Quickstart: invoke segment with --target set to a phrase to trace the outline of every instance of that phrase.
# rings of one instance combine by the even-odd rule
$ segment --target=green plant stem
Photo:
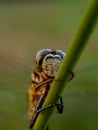
[[[78,60],[80,55],[84,48],[87,43],[87,41],[89,38],[97,22],[98,12],[98,0],[92,0],[92,1],[89,7],[88,8],[83,20],[80,25],[77,31],[76,32],[75,36],[73,38],[67,51],[67,55],[66,56],[62,62],[59,69],[54,81],[53,82],[50,90],[45,101],[43,106],[45,106],[49,104],[53,104],[57,103],[58,99],[57,95],[60,95],[63,90],[65,86],[68,81],[69,75],[71,71],[73,71],[74,68]],[[47,122],[49,118],[53,112],[54,107],[51,109],[49,109],[44,112],[41,112],[38,117],[33,128],[33,130],[44,130]]]

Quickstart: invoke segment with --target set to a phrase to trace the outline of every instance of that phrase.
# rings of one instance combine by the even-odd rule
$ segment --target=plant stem
[[[50,90],[45,101],[43,106],[45,106],[49,104],[52,104],[57,103],[58,99],[57,95],[60,95],[63,90],[65,86],[68,81],[69,75],[71,71],[73,71],[74,68],[84,48],[87,43],[87,41],[89,38],[97,22],[98,12],[98,0],[92,0],[89,7],[88,8],[83,20],[80,25],[77,31],[76,32],[75,36],[73,38],[67,51],[67,55],[66,56],[63,60],[61,64],[57,74],[54,81],[53,82]],[[52,113],[54,108],[50,109],[47,110],[47,111],[40,113],[37,119],[33,128],[33,130],[44,130],[47,122]]]

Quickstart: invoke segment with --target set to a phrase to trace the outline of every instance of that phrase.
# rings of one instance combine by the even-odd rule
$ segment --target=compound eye
[[[60,55],[62,59],[63,59],[66,54],[64,54],[66,53],[60,50],[56,50],[56,53]]]
[[[36,54],[35,61],[36,65],[42,66],[41,65],[45,56],[51,52],[51,50],[49,49],[43,49],[37,52],[39,53]]]

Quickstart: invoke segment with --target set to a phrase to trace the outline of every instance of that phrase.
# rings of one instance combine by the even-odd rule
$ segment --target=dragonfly
[[[66,56],[64,52],[60,50],[44,49],[41,50],[37,52],[34,63],[34,67],[33,72],[32,72],[32,68],[33,67],[28,66],[21,58],[9,52],[0,52],[0,63],[6,64],[7,65],[11,67],[17,68],[22,71],[28,74],[29,76],[31,72],[33,73],[32,74],[31,77],[31,82],[29,86],[29,115],[30,123],[29,128],[32,129],[37,118],[40,112],[41,112],[52,107],[56,106],[57,109],[59,113],[63,113],[63,109],[64,105],[62,99],[62,97],[58,95],[56,96],[59,96],[59,103],[55,104],[52,104],[45,107],[44,108],[42,107],[49,90],[57,72],[60,64],[65,56]],[[71,73],[70,81],[74,76],[74,73]]]

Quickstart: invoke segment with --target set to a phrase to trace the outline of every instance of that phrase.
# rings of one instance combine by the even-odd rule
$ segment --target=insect
[[[53,81],[56,74],[58,70],[59,66],[63,59],[65,55],[65,53],[64,52],[60,50],[42,49],[37,54],[35,58],[34,65],[34,70],[32,74],[32,81],[29,87],[29,111],[30,125],[30,129],[32,128],[37,118],[37,117],[40,112],[52,107],[55,106],[57,107],[59,113],[62,113],[63,111],[63,103],[61,95],[60,97],[59,95],[60,103],[54,104],[55,105],[51,104],[50,106],[50,104],[44,108],[42,106],[46,97],[51,86],[52,81]],[[14,70],[19,69],[21,71],[26,72],[28,76],[30,74],[32,70],[30,66],[26,65],[22,59],[13,54],[9,52],[1,51],[0,54],[0,63],[6,67],[16,69]],[[20,89],[18,88],[17,92],[21,92],[22,88]],[[26,87],[24,91],[23,89],[23,92],[27,90],[27,88]],[[72,79],[73,75],[72,75],[70,79]]]
[[[51,84],[54,79],[54,77],[55,77],[59,67],[65,55],[65,53],[63,51],[59,50],[43,49],[39,51],[36,55],[34,63],[34,70],[32,74],[32,81],[29,88],[29,117],[31,122],[30,123],[30,127],[29,127],[31,130],[36,120],[38,115],[40,112],[52,107],[53,106],[55,105],[50,104],[47,106],[43,108],[42,106],[45,99],[51,86]],[[63,112],[63,103],[61,95],[60,97],[59,95],[60,99],[60,103],[56,104],[58,112],[61,113]]]

